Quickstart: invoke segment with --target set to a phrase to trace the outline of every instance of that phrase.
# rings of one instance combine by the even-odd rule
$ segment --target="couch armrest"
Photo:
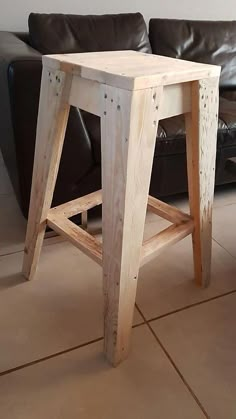
[[[8,62],[9,63],[13,60],[31,59],[32,60],[36,59],[40,60],[41,54],[26,43],[22,40],[15,34],[10,32],[0,31],[0,61]]]
[[[27,216],[30,194],[34,154],[37,120],[42,68],[41,54],[20,39],[14,34],[0,31],[0,147],[14,188],[23,213]],[[90,140],[78,110],[72,107],[70,112],[61,162],[54,197],[54,206],[77,197],[77,185],[80,181],[92,168],[94,164]]]
[[[24,163],[21,161],[24,153],[33,153],[35,132],[40,86],[42,66],[40,53],[18,38],[15,34],[8,32],[0,32],[0,137],[0,147],[15,191],[24,213],[25,213],[24,203],[29,194],[29,190],[22,185],[23,180],[19,176],[19,167]],[[26,175],[33,169],[31,168],[26,168]],[[28,129],[23,130],[26,125]],[[27,117],[27,124],[24,123]],[[28,150],[23,149],[28,146]],[[22,90],[24,93],[22,97]]]

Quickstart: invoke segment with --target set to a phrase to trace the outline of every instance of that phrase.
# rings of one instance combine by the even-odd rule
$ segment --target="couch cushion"
[[[186,153],[185,128],[185,122],[184,115],[179,115],[171,118],[161,120],[158,126],[157,138],[155,150],[155,157],[180,154]],[[236,101],[230,100],[224,97],[220,97],[218,127],[218,148],[236,146]],[[84,112],[83,111],[83,116],[91,141],[96,164],[101,164],[101,150],[100,117]]]
[[[236,21],[193,21],[183,20],[161,19],[151,19],[149,26],[149,34],[151,46],[154,54],[163,55],[193,61],[218,65],[222,66],[222,70],[220,84],[221,88],[229,88],[236,87]]]
[[[133,50],[151,53],[151,49],[146,26],[143,16],[139,13],[110,15],[89,15],[85,16],[81,15],[43,14],[31,13],[29,16],[29,29],[32,46],[43,54],[64,53],[94,52],[98,51],[115,50]]]
[[[175,117],[162,120],[160,124],[162,128],[162,135],[158,135],[156,146],[155,155],[162,155],[182,153],[186,151],[185,132],[185,122],[183,114]],[[220,97],[219,106],[218,131],[218,149],[222,147],[236,146],[236,102],[227,99],[223,97]]]

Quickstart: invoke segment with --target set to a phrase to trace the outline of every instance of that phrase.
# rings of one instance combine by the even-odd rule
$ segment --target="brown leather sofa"
[[[222,65],[222,73],[220,85],[220,110],[218,136],[216,181],[217,185],[236,181],[236,173],[227,170],[227,160],[236,155],[236,22],[210,22],[156,19],[151,19],[149,26],[149,37],[142,14],[130,14],[94,16],[31,14],[29,18],[29,33],[20,33],[0,32],[0,147],[21,207],[25,217],[28,211],[33,162],[40,83],[42,67],[40,55],[51,53],[68,53],[109,50],[124,50],[129,49],[207,63]],[[61,163],[53,201],[53,206],[101,188],[100,121],[96,116],[71,108]],[[150,191],[153,195],[161,197],[171,194],[187,191],[185,137],[184,120],[181,116],[161,121],[158,131]]]

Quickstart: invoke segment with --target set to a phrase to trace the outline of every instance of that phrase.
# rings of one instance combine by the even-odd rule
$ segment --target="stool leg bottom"
[[[131,333],[142,244],[150,180],[158,121],[159,104],[162,96],[162,88],[148,89],[133,92],[115,88],[104,86],[103,95],[103,115],[101,120],[102,136],[102,176],[103,210],[103,270],[105,307],[104,320],[104,349],[106,356],[114,367],[127,357]]]
[[[60,71],[53,71],[44,67],[43,69],[39,108],[34,165],[32,183],[30,205],[24,254],[23,269],[23,273],[26,279],[32,279],[36,270],[42,246],[45,231],[47,214],[50,207],[54,190],[63,145],[69,110],[68,100],[70,88],[70,78]]]
[[[198,284],[204,287],[209,286],[211,271],[212,235],[212,209],[214,194],[215,170],[216,149],[218,117],[218,90],[219,78],[215,77],[197,81],[192,83],[192,113],[186,115],[186,133],[187,155],[188,177],[190,211],[194,221],[195,228],[192,236],[193,240],[195,279]]]

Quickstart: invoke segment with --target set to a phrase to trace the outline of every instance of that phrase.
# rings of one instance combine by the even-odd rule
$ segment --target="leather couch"
[[[52,53],[68,53],[110,50],[124,50],[128,49],[196,61],[222,65],[222,74],[220,84],[220,108],[217,153],[216,180],[217,185],[236,181],[236,172],[228,171],[226,161],[236,155],[236,22],[218,22],[151,19],[149,25],[149,35],[142,15],[138,13],[130,14],[95,16],[31,14],[29,18],[29,33],[0,32],[0,147],[23,214],[27,217],[29,202],[33,162],[40,84],[42,67],[40,55]],[[72,107],[70,113],[61,162],[52,205],[56,205],[101,188],[101,182],[100,119],[95,116]],[[161,121],[158,130],[150,191],[152,195],[160,197],[187,191],[186,158],[184,118],[180,116]]]

